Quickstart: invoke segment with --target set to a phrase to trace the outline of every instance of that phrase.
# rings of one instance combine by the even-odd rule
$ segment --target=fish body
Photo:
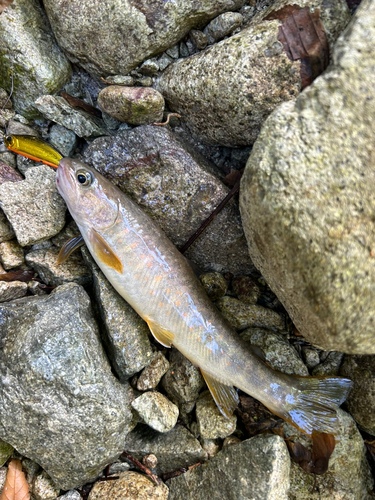
[[[48,143],[34,136],[22,135],[6,135],[3,140],[5,145],[9,150],[33,160],[41,162],[52,167],[57,168],[59,162],[63,157],[60,152]]]
[[[335,433],[337,417],[335,409],[344,401],[351,384],[348,379],[337,377],[293,377],[273,370],[256,355],[248,344],[242,341],[225,320],[207,296],[187,261],[174,246],[159,227],[131,199],[92,168],[77,160],[63,159],[60,163],[57,172],[57,186],[78,226],[90,252],[105,275],[117,291],[138,313],[148,324],[153,335],[166,347],[174,346],[195,365],[199,367],[218,406],[224,415],[230,416],[239,401],[233,385],[262,402],[273,412],[309,434],[315,431]]]

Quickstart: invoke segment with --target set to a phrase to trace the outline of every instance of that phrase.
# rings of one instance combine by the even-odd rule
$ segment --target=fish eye
[[[6,142],[11,143],[12,141],[12,136],[6,136],[5,139]]]
[[[84,171],[79,171],[77,174],[77,179],[80,184],[84,186],[88,186],[91,184],[92,180],[92,176],[90,172]]]

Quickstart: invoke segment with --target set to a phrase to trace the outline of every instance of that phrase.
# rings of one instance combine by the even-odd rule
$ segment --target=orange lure
[[[8,135],[4,137],[4,144],[9,150],[35,161],[38,161],[50,166],[56,168],[63,157],[59,151],[46,142],[33,136],[23,135]]]

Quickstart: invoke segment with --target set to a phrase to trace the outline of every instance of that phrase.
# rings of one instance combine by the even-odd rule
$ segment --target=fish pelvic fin
[[[93,251],[98,259],[106,265],[121,274],[123,273],[123,265],[119,258],[112,249],[109,245],[103,238],[95,229],[91,229],[88,234],[91,243],[93,248]]]
[[[146,321],[152,334],[157,341],[164,346],[168,348],[172,346],[174,339],[174,334],[166,329],[162,327],[158,324],[146,319]]]
[[[84,241],[82,236],[80,234],[75,236],[74,236],[65,242],[60,251],[58,257],[57,261],[57,265],[59,265],[65,262],[74,251],[84,245]]]
[[[230,418],[232,415],[239,402],[239,398],[237,392],[233,386],[224,385],[224,384],[220,382],[202,369],[200,369],[206,383],[214,400],[218,407],[220,411],[226,418]]]
[[[352,385],[351,381],[345,378],[332,376],[322,377],[301,377],[297,376],[292,378],[298,383],[294,386],[298,389],[286,398],[287,404],[280,416],[305,433],[311,436],[313,432],[322,432],[337,435],[338,431],[338,419],[336,410],[345,400]]]

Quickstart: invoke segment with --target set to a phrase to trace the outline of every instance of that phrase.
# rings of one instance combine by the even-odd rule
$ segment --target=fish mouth
[[[69,190],[74,190],[75,184],[74,174],[70,159],[62,158],[59,163],[56,174],[56,182],[58,190],[61,196],[66,200],[64,193],[65,193]]]

